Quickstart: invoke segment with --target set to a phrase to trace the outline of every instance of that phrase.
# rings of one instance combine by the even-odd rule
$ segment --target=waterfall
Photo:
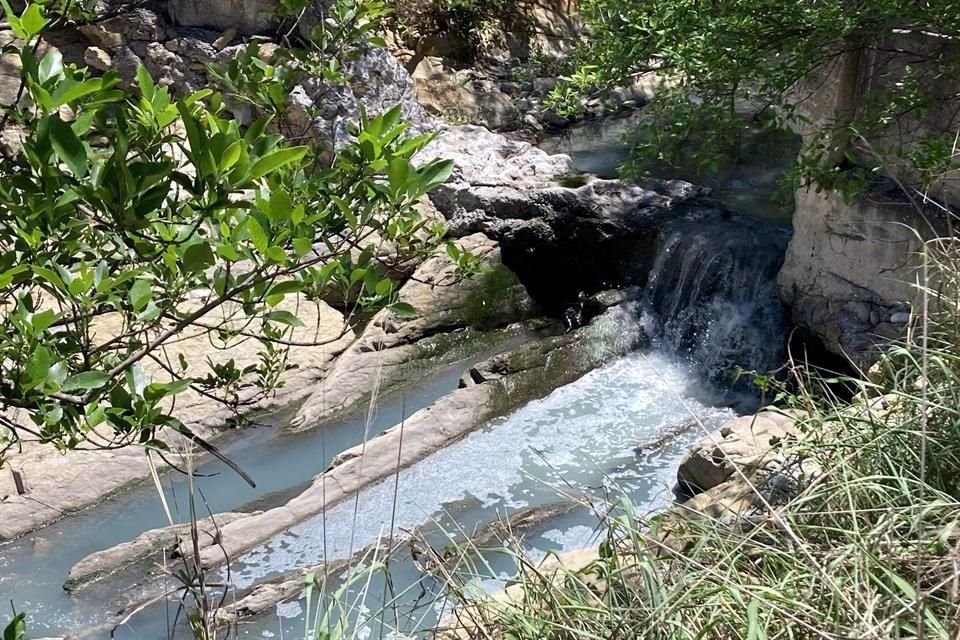
[[[672,221],[661,231],[657,255],[648,279],[642,302],[646,328],[657,344],[686,359],[713,383],[730,388],[737,367],[749,371],[766,372],[778,368],[783,362],[788,323],[777,293],[776,280],[789,239],[789,231],[762,221],[726,215]],[[746,380],[735,386],[745,389]]]

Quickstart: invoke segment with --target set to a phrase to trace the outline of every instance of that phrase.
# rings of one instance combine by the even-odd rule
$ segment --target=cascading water
[[[714,384],[722,388],[738,387],[732,382],[738,368],[747,371],[766,372],[778,368],[783,361],[788,322],[776,289],[776,279],[789,238],[788,230],[754,219],[725,215],[680,220],[669,223],[661,232],[657,257],[649,276],[643,300],[645,324],[656,344],[686,359]]]

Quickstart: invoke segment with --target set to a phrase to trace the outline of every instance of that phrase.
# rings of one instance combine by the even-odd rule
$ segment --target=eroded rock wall
[[[938,204],[924,203],[924,196],[911,188],[915,178],[904,159],[893,156],[893,151],[915,148],[925,136],[958,130],[960,117],[954,97],[960,83],[940,73],[941,65],[960,54],[960,48],[951,42],[917,33],[900,33],[876,47],[841,56],[797,92],[798,109],[811,123],[798,128],[806,144],[813,143],[817,131],[835,120],[862,115],[872,97],[883,96],[905,80],[908,66],[923,88],[943,98],[943,107],[926,111],[906,110],[885,134],[853,141],[851,149],[854,162],[873,166],[879,157],[889,179],[848,203],[839,192],[806,190],[797,191],[793,238],[778,282],[782,298],[791,308],[793,322],[820,338],[830,351],[850,358],[858,366],[869,365],[878,355],[878,344],[901,335],[918,300],[917,281],[922,241],[948,233],[943,207],[956,206],[960,199],[960,183],[955,178],[940,180],[928,193]]]

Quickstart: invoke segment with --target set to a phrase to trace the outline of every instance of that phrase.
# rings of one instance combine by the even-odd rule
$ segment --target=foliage
[[[955,109],[956,95],[943,87],[943,79],[956,77],[959,61],[953,50],[960,33],[960,3],[950,0],[917,3],[907,0],[830,0],[819,2],[767,0],[702,3],[698,0],[667,2],[587,0],[580,7],[590,26],[590,35],[579,53],[580,68],[553,94],[552,105],[566,113],[577,109],[580,95],[631,82],[640,75],[654,72],[661,82],[637,154],[650,158],[674,160],[685,152],[686,142],[695,137],[701,157],[710,163],[712,151],[725,149],[748,124],[737,111],[763,116],[767,125],[809,126],[799,106],[828,74],[855,73],[872,63],[884,73],[885,81],[872,83],[865,95],[849,95],[836,114],[811,134],[800,167],[800,177],[828,188],[851,186],[851,191],[872,179],[881,166],[911,167],[910,177],[927,187],[956,164],[954,134],[943,130],[919,131],[917,144],[907,149],[882,137],[908,120],[920,121]],[[883,68],[886,59],[894,59],[896,69]],[[853,164],[863,169],[848,171]]]
[[[24,433],[60,448],[120,446],[136,442],[163,449],[160,428],[175,430],[204,445],[176,416],[175,398],[188,390],[240,410],[282,385],[291,330],[303,323],[282,304],[288,299],[304,305],[331,295],[352,302],[348,315],[395,303],[397,283],[379,274],[388,271],[378,249],[389,243],[407,258],[432,251],[443,231],[417,213],[415,202],[450,175],[451,163],[436,161],[416,166],[410,160],[429,140],[429,136],[408,136],[398,107],[378,116],[362,116],[350,143],[336,154],[312,145],[298,147],[272,131],[269,113],[244,128],[227,117],[222,96],[208,89],[174,100],[166,88],[156,87],[145,69],[138,70],[136,95],[123,90],[115,73],[94,77],[52,52],[38,59],[35,45],[50,21],[44,4],[28,3],[19,16],[3,1],[6,17],[20,42],[4,49],[22,64],[22,99],[5,112],[5,121],[22,130],[22,144],[6,150],[0,173],[0,294],[5,301],[0,318],[0,390],[5,408],[22,411],[15,422],[8,411],[0,418],[9,447]],[[261,343],[260,364],[241,368],[232,361],[204,366],[167,351],[187,329],[201,331],[217,349],[250,339]],[[148,370],[167,380],[149,382]]]
[[[394,10],[390,25],[402,40],[417,48],[416,42],[435,38],[444,40],[451,50],[449,55],[462,62],[471,62],[480,56],[488,39],[522,27],[523,23],[516,3],[509,0],[391,0]]]

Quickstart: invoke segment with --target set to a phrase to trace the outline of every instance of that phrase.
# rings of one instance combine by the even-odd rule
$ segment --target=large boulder
[[[412,306],[416,312],[413,318],[401,318],[387,308],[373,318],[360,337],[337,361],[330,374],[301,408],[292,424],[295,429],[313,428],[339,415],[358,409],[377,392],[386,393],[418,377],[428,370],[465,357],[464,349],[480,349],[485,342],[482,334],[533,316],[535,306],[514,274],[502,264],[498,245],[481,233],[459,239],[458,245],[478,258],[483,266],[479,274],[471,278],[461,278],[451,257],[442,249],[422,264],[399,292],[399,300]]]
[[[707,191],[682,181],[646,181],[643,185],[579,176],[568,155],[551,155],[524,142],[513,141],[479,127],[464,126],[445,129],[424,152],[424,156],[452,158],[456,166],[450,180],[430,194],[434,204],[447,220],[452,236],[482,232],[497,239],[502,248],[504,263],[516,272],[536,300],[550,310],[576,301],[581,292],[589,294],[612,286],[642,285],[655,257],[658,234],[664,222],[703,206]]]
[[[866,368],[878,356],[880,344],[903,333],[910,316],[910,308],[919,308],[921,293],[916,284],[921,264],[920,252],[925,240],[945,233],[947,225],[943,211],[933,205],[918,208],[894,188],[875,190],[847,203],[838,192],[807,190],[798,191],[793,234],[778,281],[781,298],[790,308],[794,322],[817,336],[830,351],[850,358],[856,365]]]
[[[801,413],[789,414],[772,411],[765,411],[754,415],[744,416],[730,421],[708,435],[692,448],[679,467],[677,477],[681,491],[692,497],[668,513],[667,523],[689,518],[706,518],[714,522],[734,522],[752,514],[766,513],[770,508],[785,504],[797,497],[806,486],[820,475],[821,471],[818,465],[802,453],[802,431],[796,426]],[[664,540],[669,546],[671,525],[667,525]]]

